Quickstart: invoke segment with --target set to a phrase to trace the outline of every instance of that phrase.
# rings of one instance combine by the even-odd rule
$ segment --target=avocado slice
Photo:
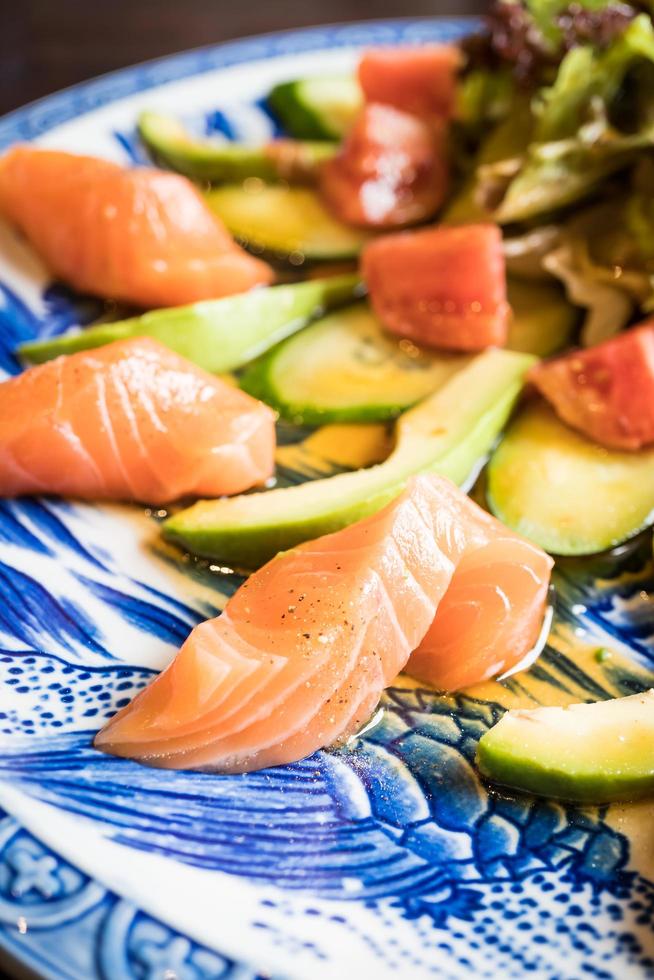
[[[334,261],[356,258],[370,237],[369,233],[346,225],[331,215],[316,191],[307,187],[289,187],[282,185],[252,185],[247,183],[243,185],[227,184],[209,191],[206,195],[207,202],[224,223],[232,235],[257,254],[263,253],[290,260],[292,265],[300,265],[305,261]]]
[[[558,283],[527,281],[509,277],[507,281],[507,296],[512,311],[507,342],[508,349],[534,354],[539,357],[548,357],[569,345],[582,318],[580,310],[568,301],[562,288]]]
[[[269,107],[289,133],[298,139],[317,140],[340,140],[351,126],[356,116],[363,106],[363,94],[355,75],[333,75],[294,80],[277,84],[269,93],[267,101]]]
[[[314,178],[320,163],[334,155],[337,145],[332,143],[285,140],[272,141],[261,145],[250,145],[232,142],[194,138],[175,117],[147,110],[139,116],[138,125],[139,135],[157,161],[194,180],[213,183],[236,182],[251,178],[258,178],[264,181],[290,180],[305,181]]]
[[[633,536],[654,520],[654,448],[631,453],[607,449],[587,439],[563,423],[545,401],[539,399],[526,406],[510,426],[488,465],[487,496],[492,513],[511,528],[553,554],[573,556],[596,553],[610,548]]]
[[[462,485],[473,474],[501,431],[522,388],[524,375],[535,359],[528,355],[501,350],[489,350],[477,356],[435,393],[402,416],[396,426],[396,447],[386,461],[370,468],[286,488],[216,500],[201,501],[169,518],[161,525],[165,537],[195,553],[241,567],[257,567],[277,553],[299,543],[339,529],[373,513],[402,492],[408,478],[418,473],[435,471]]]
[[[539,795],[575,802],[600,804],[615,801],[630,801],[654,792],[654,688],[644,693],[591,704],[575,704],[564,707],[540,707],[529,710],[511,710],[479,740],[477,754],[477,763],[481,774],[490,780],[512,788]]]
[[[352,300],[362,289],[357,275],[343,275],[256,290],[216,300],[203,301],[186,306],[151,311],[138,317],[96,326],[44,340],[31,341],[20,346],[17,351],[20,357],[32,364],[41,363],[60,355],[101,346],[114,341],[136,336],[150,336],[207,370],[216,373],[234,370],[263,353],[283,339],[304,327],[308,321],[327,309]]]

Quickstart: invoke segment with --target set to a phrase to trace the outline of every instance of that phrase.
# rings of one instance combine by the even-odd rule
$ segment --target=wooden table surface
[[[0,114],[76,82],[122,67],[177,51],[242,36],[283,29],[327,23],[405,16],[461,15],[482,13],[488,5],[487,0],[413,0],[408,4],[383,0],[252,0],[240,3],[236,0],[0,0]]]

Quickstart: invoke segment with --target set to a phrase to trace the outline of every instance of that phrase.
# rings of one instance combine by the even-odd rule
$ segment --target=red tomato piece
[[[367,102],[384,103],[427,119],[440,118],[449,118],[453,115],[455,103],[456,77],[461,58],[458,48],[448,45],[425,45],[425,46],[373,49],[364,53],[359,64],[358,77]]]
[[[481,224],[455,227],[439,227],[385,236],[367,245],[362,256],[362,270],[374,310],[389,330],[423,345],[455,350],[477,350],[490,346],[501,346],[506,344],[509,308],[506,296],[506,277],[500,230],[495,225]]]
[[[634,451],[654,442],[654,319],[592,348],[571,353],[532,367],[528,377],[551,404],[561,419],[596,442],[609,448]]]
[[[431,127],[418,118],[388,106],[372,104],[365,107],[346,139],[340,153],[322,166],[320,185],[324,198],[334,213],[347,224],[375,228],[396,228],[416,223],[433,216],[443,201],[447,190],[446,124]]]

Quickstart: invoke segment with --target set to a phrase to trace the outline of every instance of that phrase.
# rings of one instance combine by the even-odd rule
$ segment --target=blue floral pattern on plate
[[[286,767],[238,778],[162,772],[99,754],[90,747],[94,730],[144,686],[199,620],[215,613],[240,580],[227,570],[182,560],[157,544],[153,516],[32,499],[0,502],[0,788],[9,787],[0,817],[0,946],[45,976],[85,980],[254,978],[263,961],[282,976],[350,976],[337,947],[357,942],[371,975],[522,977],[653,977],[654,865],[641,866],[633,819],[614,808],[580,808],[499,793],[481,785],[472,766],[476,741],[516,698],[593,700],[641,690],[653,682],[654,622],[651,536],[643,536],[618,554],[591,562],[562,562],[556,571],[557,603],[553,637],[535,667],[475,695],[444,697],[406,682],[388,691],[375,725],[349,746]],[[257,60],[365,44],[455,38],[470,28],[465,21],[400,21],[313,30],[244,41],[178,56],[79,86],[0,120],[0,146],[39,136],[85,112],[172,81]],[[220,936],[205,945],[142,907],[127,887],[117,891],[86,870],[87,854],[39,823],[39,813],[57,814],[67,827],[86,829],[138,859],[215,877],[229,902],[229,881],[250,883],[260,897],[244,929],[248,944],[225,956]],[[99,315],[101,306],[48,283],[35,306],[9,279],[0,283],[0,369],[12,374],[20,368],[12,352],[19,341],[83,324]],[[231,139],[243,130],[243,112],[217,106],[190,119],[196,126]],[[141,163],[145,154],[132,128],[112,128],[111,136],[131,163]],[[147,556],[142,568],[107,529],[125,525]],[[260,131],[274,132],[274,124],[260,103],[250,107]],[[295,483],[320,471],[281,467],[281,482]],[[599,666],[587,652],[600,645],[612,648],[615,656]],[[305,432],[283,431],[279,442],[301,439]],[[20,814],[36,814],[28,826],[11,807],[20,799]]]

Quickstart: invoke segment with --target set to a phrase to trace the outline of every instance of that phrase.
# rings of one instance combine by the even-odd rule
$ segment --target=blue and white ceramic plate
[[[64,980],[232,980],[268,976],[306,980],[410,978],[523,977],[620,980],[654,976],[654,848],[652,803],[587,809],[487,792],[471,767],[476,741],[507,705],[600,699],[652,687],[654,676],[654,575],[647,535],[610,557],[558,565],[555,627],[547,648],[532,670],[449,699],[404,680],[386,694],[382,721],[348,750],[325,752],[292,766],[244,776],[223,777],[156,770],[100,754],[90,747],[94,731],[167,663],[194,624],[218,610],[238,582],[221,568],[188,562],[160,545],[155,516],[133,508],[32,499],[0,503],[0,944],[4,954],[44,976]],[[0,149],[21,140],[129,161],[142,159],[133,121],[145,107],[171,110],[229,138],[266,138],[274,127],[259,101],[275,80],[347,69],[361,45],[455,39],[471,28],[468,20],[386,22],[279,34],[192,52],[115,74],[45,99],[0,121]],[[20,369],[11,352],[19,341],[93,319],[98,309],[51,282],[32,252],[7,227],[0,227],[0,370],[9,374]],[[345,466],[302,431],[286,432],[278,457],[280,481],[293,482]],[[593,656],[600,645],[613,653],[608,659]]]

